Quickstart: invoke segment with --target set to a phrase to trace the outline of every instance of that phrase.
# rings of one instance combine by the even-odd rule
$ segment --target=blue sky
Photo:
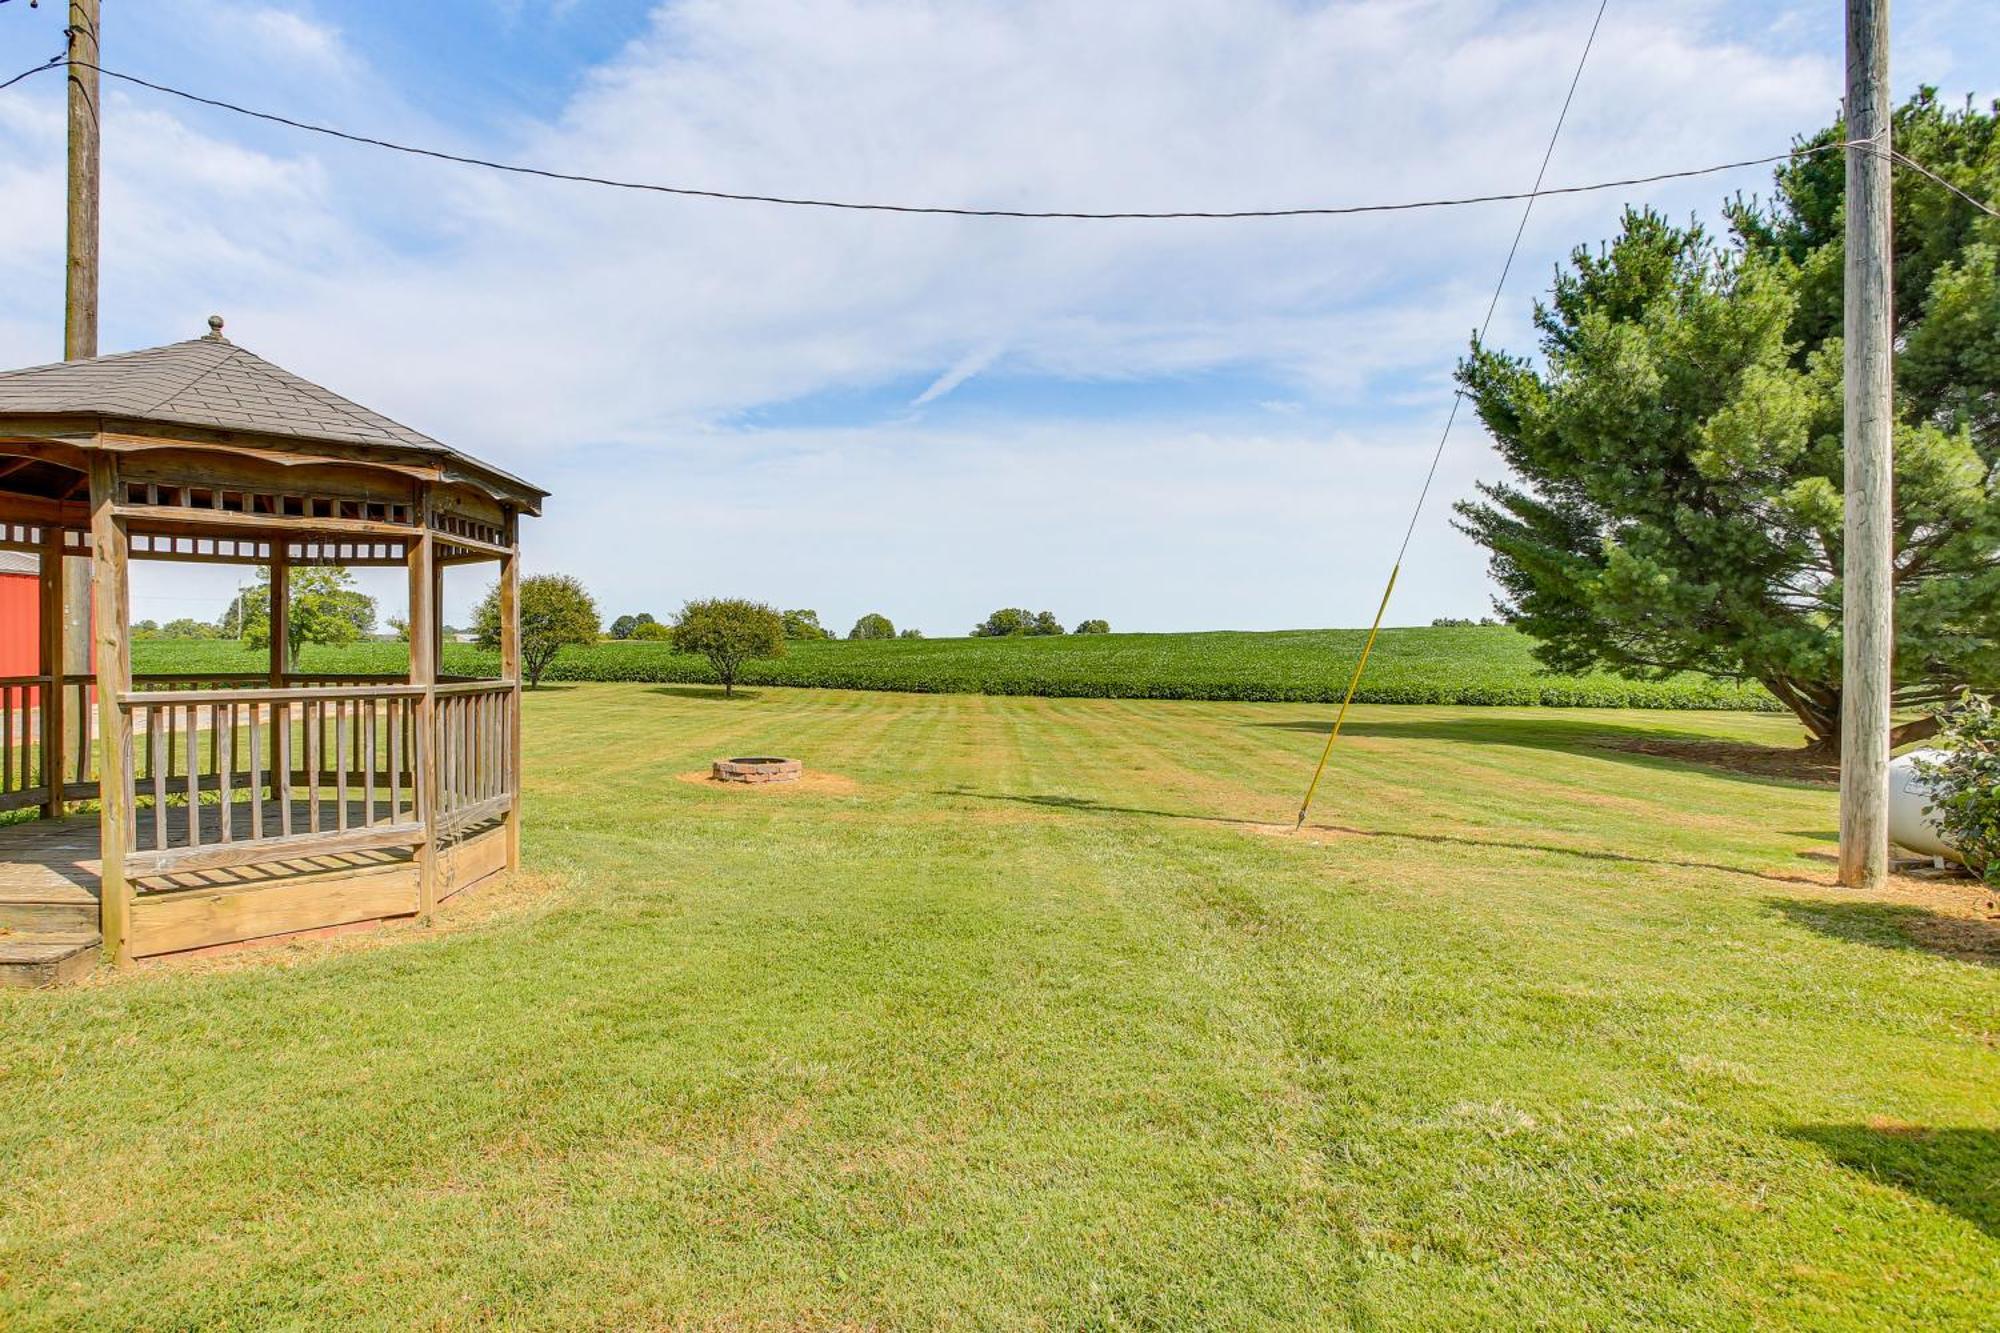
[[[105,99],[105,350],[193,337],[213,310],[248,348],[551,488],[548,516],[527,533],[532,567],[580,574],[612,615],[723,593],[815,608],[835,627],[873,609],[933,634],[961,633],[995,605],[1020,604],[1133,629],[1290,627],[1366,620],[1449,404],[1449,370],[1482,312],[1517,217],[1511,205],[1382,218],[1179,224],[1033,223],[834,214],[621,194],[401,159],[114,87]],[[1156,0],[1126,4],[880,0],[433,0],[104,0],[107,66],[355,131],[574,170],[727,189],[1016,206],[1176,208],[1323,204],[1524,188],[1530,182],[1595,2],[1512,5],[1461,0]],[[1839,4],[1612,2],[1550,177],[1559,184],[1772,153],[1833,116],[1841,90]],[[0,364],[48,361],[60,349],[62,82],[46,75],[1,94],[0,185],[12,243],[0,257]],[[1397,624],[1486,611],[1482,554],[1449,528],[1448,505],[1500,471],[1476,423],[1462,417],[1389,618]],[[1529,304],[1569,247],[1608,236],[1628,201],[1688,214],[1769,179],[1758,172],[1539,204],[1494,334],[1524,351]],[[1903,6],[1893,58],[1899,93],[1924,80],[1985,99],[2000,91],[2000,40],[1983,1]],[[57,50],[63,5],[0,4],[0,67],[11,73]],[[137,586],[138,615],[214,614],[233,582],[225,570],[166,581],[156,572]],[[447,589],[454,618],[481,590],[470,576]]]

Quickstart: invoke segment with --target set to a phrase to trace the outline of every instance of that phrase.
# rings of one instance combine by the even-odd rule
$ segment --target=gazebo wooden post
[[[125,865],[133,819],[133,785],[130,714],[121,706],[121,696],[131,689],[129,618],[128,544],[126,522],[114,513],[119,485],[118,456],[98,449],[89,456],[89,480],[93,573],[100,792],[100,928],[104,950],[119,967],[130,963],[131,891]],[[194,796],[190,794],[191,819]]]
[[[431,646],[430,679],[435,683],[443,674],[444,630],[444,600],[445,566],[437,557],[435,539],[427,539],[431,543],[432,554],[431,627],[430,642]]]
[[[428,486],[423,486],[415,509],[418,531],[406,544],[408,572],[409,684],[425,687],[422,695],[415,697],[414,753],[412,757],[414,794],[417,816],[424,827],[424,839],[417,853],[419,872],[419,919],[428,924],[433,916],[439,894],[440,875],[436,812],[437,806],[436,731],[437,594],[438,576],[431,522],[431,499]]]
[[[500,560],[499,597],[502,678],[512,683],[507,702],[505,772],[511,801],[505,817],[505,849],[507,870],[519,869],[522,816],[522,750],[521,717],[522,691],[521,617],[519,567],[518,514],[510,509],[506,517],[505,542],[508,551]]]
[[[267,618],[270,637],[268,648],[268,679],[271,689],[286,687],[291,667],[289,659],[289,592],[290,560],[289,543],[281,538],[273,541],[269,567],[270,601]]]
[[[41,637],[40,674],[45,677],[40,704],[41,750],[46,796],[41,808],[42,818],[55,820],[64,814],[67,667],[64,529],[52,523],[42,529],[39,612]]]

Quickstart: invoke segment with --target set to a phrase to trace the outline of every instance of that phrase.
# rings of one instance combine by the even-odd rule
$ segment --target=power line
[[[1484,341],[1517,255],[1538,193],[1542,185],[1608,4],[1608,0],[1601,0],[1537,173],[1534,190],[1527,195],[1518,225],[1477,337]],[[1465,394],[1461,387],[1454,394],[1452,405],[1417,500],[1396,559],[1397,566],[1402,562],[1434,481],[1440,462]]]
[[[10,77],[0,84],[0,91],[10,87],[33,75],[62,64],[66,61],[67,52],[62,50],[42,64],[30,67]]]
[[[1879,149],[1870,148],[1877,156],[1886,156],[1889,161],[1915,171],[1947,190],[1975,208],[1991,216],[2000,217],[2000,209],[1978,199],[1931,169],[1892,148],[1885,154]]]
[[[404,154],[511,174],[632,191],[734,202],[846,211],[1027,220],[1130,221],[1239,220],[1299,217],[1337,217],[1463,207],[1563,195],[1574,195],[1688,179],[1785,162],[1841,150],[1845,143],[1815,145],[1777,154],[1686,169],[1533,190],[1354,205],[1167,211],[980,208],[967,206],[890,203],[736,192],[613,178],[493,160],[364,135],[207,96],[79,60],[68,63],[95,70],[102,76],[206,107],[352,143]],[[51,66],[39,66],[17,75],[15,81]]]
[[[1809,158],[1855,146],[1845,141],[1795,148],[1785,153],[1654,174],[1514,192],[1352,205],[1250,209],[1139,211],[1032,210],[886,203],[733,192],[605,177],[493,160],[368,136],[214,98],[114,70],[63,53],[0,82],[0,91],[53,67],[71,65],[92,69],[103,76],[207,107],[364,146],[511,174],[626,190],[723,201],[835,210],[1024,220],[1143,221],[1190,220],[1248,220],[1296,217],[1335,217],[1461,207],[1595,192],[1688,179]],[[2000,216],[2000,212],[1907,156],[1891,152],[1893,162],[1920,173],[1987,214]]]
[[[1293,833],[1302,829],[1334,746],[1358,688],[1400,573],[1400,569],[1433,483],[1466,391],[1461,387],[1454,391],[1452,404],[1382,594],[1366,641],[1350,678],[1350,682],[1297,815]],[[1543,192],[1541,188],[1609,2],[1600,1],[1538,170],[1534,188],[1526,194],[1523,210],[1478,335],[1482,341],[1491,323],[1518,252],[1537,196]]]

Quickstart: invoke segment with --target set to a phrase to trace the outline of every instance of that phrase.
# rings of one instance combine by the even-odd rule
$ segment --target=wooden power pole
[[[1887,798],[1893,650],[1892,276],[1889,51],[1889,0],[1846,0],[1846,210],[1844,316],[1844,431],[1843,676],[1841,737],[1840,884],[1852,888],[1875,888],[1886,879],[1888,864]]]
[[[68,122],[67,244],[64,360],[94,358],[98,351],[100,199],[99,54],[99,0],[69,0],[68,50],[72,62],[67,68]]]

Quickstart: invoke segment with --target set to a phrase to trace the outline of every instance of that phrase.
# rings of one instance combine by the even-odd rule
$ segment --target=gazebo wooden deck
[[[208,336],[143,351],[0,373],[0,549],[35,552],[41,566],[40,671],[0,679],[0,981],[35,985],[86,970],[99,948],[116,962],[397,917],[427,917],[441,899],[518,862],[520,818],[518,520],[538,513],[546,493],[274,366],[227,341],[214,318]],[[270,665],[254,675],[135,675],[132,670],[128,571],[132,560],[266,565],[272,588]],[[289,669],[285,652],[290,570],[309,565],[403,567],[409,587],[410,668],[393,677],[302,675]],[[496,561],[503,623],[499,679],[449,678],[440,672],[440,585],[446,566]],[[77,650],[68,584],[87,573],[92,587],[88,655]],[[71,803],[94,800],[98,814],[69,814]]]

